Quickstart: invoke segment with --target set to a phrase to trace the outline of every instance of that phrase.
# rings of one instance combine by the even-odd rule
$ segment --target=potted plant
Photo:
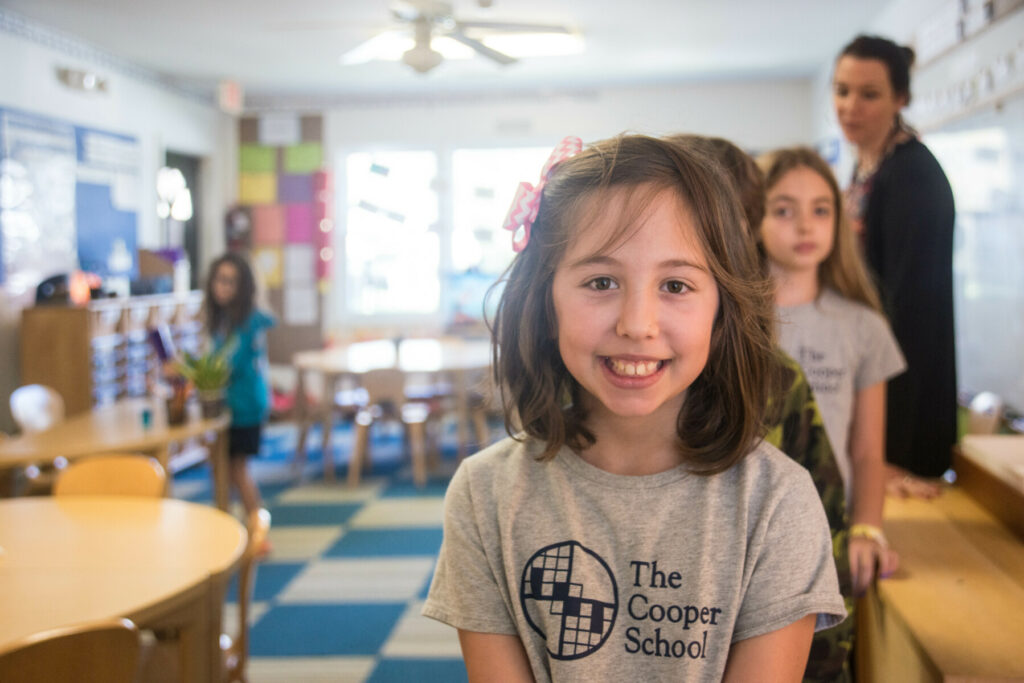
[[[193,385],[198,393],[203,417],[210,418],[219,416],[223,410],[226,387],[230,376],[231,367],[229,362],[230,346],[226,344],[218,350],[211,350],[199,355],[194,355],[185,351],[182,358],[177,364],[177,368],[181,375]]]

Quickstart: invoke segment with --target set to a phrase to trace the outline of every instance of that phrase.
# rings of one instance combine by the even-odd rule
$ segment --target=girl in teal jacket
[[[229,468],[232,485],[237,489],[247,514],[259,509],[262,504],[259,490],[248,469],[247,460],[258,453],[263,425],[268,418],[270,406],[266,330],[275,324],[275,318],[255,306],[256,288],[253,272],[247,260],[239,253],[229,252],[216,259],[210,267],[206,290],[207,329],[216,350],[229,346],[231,372],[226,394],[226,401],[232,416],[229,432]]]

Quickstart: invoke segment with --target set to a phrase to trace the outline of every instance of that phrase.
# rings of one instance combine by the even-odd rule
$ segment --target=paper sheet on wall
[[[283,165],[285,174],[308,174],[319,170],[323,162],[323,149],[320,143],[307,142],[286,147],[284,151]]]
[[[239,149],[239,171],[245,173],[276,173],[277,155],[277,148],[260,145],[241,145]]]
[[[255,246],[267,247],[283,245],[285,236],[285,213],[283,205],[271,204],[269,205],[253,206],[251,209],[252,241]]]
[[[253,249],[253,261],[261,276],[266,287],[271,288],[277,288],[281,287],[283,281],[282,264],[282,250],[278,247],[268,247],[266,248],[257,248]]]
[[[312,206],[308,204],[287,204],[286,209],[286,242],[300,244],[312,242],[314,236],[313,215]]]
[[[270,114],[259,117],[259,140],[262,145],[275,146],[284,146],[298,144],[301,140],[301,120],[298,115],[290,114]]]
[[[314,280],[314,247],[310,244],[287,244],[284,249],[284,281],[286,285],[307,286],[312,287]]]
[[[266,204],[275,202],[277,195],[277,175],[272,173],[239,173],[239,201],[244,204],[252,205],[257,204]]]
[[[284,295],[283,317],[285,325],[307,325],[316,324],[318,317],[318,303],[317,288],[313,285],[286,285],[283,291]]]
[[[29,304],[39,282],[47,276],[77,268],[75,207],[76,177],[76,140],[74,127],[68,123],[18,111],[0,109],[0,131],[2,135],[0,155],[3,190],[3,210],[0,214],[0,279],[6,286],[7,294],[22,304]]]

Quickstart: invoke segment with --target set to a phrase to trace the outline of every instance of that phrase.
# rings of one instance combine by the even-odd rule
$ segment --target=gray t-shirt
[[[831,289],[825,289],[816,301],[801,305],[779,308],[779,345],[801,365],[814,392],[837,463],[844,480],[848,507],[852,501],[851,490],[852,481],[849,445],[851,422],[856,395],[861,390],[900,374],[907,367],[900,348],[885,318],[868,307],[844,298]]]
[[[463,462],[453,478],[446,497],[443,545],[423,614],[464,630],[520,636],[537,681],[720,681],[732,643],[776,630],[815,612],[819,629],[839,623],[845,614],[832,557],[829,530],[822,506],[807,471],[770,445],[762,444],[726,472],[708,476],[693,475],[683,466],[650,476],[622,476],[599,470],[565,447],[552,461],[538,463],[539,444],[506,439]]]

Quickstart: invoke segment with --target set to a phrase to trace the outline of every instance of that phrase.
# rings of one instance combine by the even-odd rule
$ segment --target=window
[[[346,219],[344,237],[344,293],[340,293],[347,316],[387,318],[391,321],[427,316],[442,324],[481,318],[485,293],[512,260],[511,234],[500,227],[520,181],[536,182],[550,149],[546,148],[460,149],[451,153],[450,162],[435,151],[356,152],[345,156],[344,188]]]
[[[346,310],[358,316],[436,313],[440,303],[440,242],[437,230],[438,200],[435,184],[437,173],[437,155],[428,151],[401,151],[374,153],[354,153],[347,156],[346,178],[345,285]]]
[[[486,291],[513,259],[512,234],[501,227],[519,182],[536,183],[545,160],[550,152],[549,148],[518,148],[513,149],[464,149],[454,151],[452,159],[452,188],[453,216],[450,245],[451,273],[447,283],[449,290],[447,300],[451,303],[446,315],[448,322],[479,318],[483,310]]]

